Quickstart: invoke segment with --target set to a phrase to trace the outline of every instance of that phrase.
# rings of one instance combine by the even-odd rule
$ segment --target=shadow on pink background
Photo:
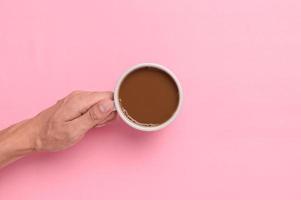
[[[246,200],[287,199],[292,200],[301,198],[301,86],[300,54],[301,50],[301,2],[296,0],[217,1],[213,0],[162,1],[156,0],[108,1],[32,0],[26,1],[0,0],[0,127],[4,128],[15,122],[32,116],[75,89],[94,90],[113,90],[116,81],[123,71],[135,64],[142,62],[157,62],[167,66],[176,73],[184,88],[184,105],[181,113],[173,124],[161,132],[150,134],[142,134],[128,127],[119,120],[107,127],[92,130],[82,142],[73,148],[59,153],[46,153],[30,156],[0,171],[0,199],[10,200],[91,199],[145,199],[213,199]]]

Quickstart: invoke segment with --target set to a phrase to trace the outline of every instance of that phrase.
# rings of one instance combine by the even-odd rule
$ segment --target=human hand
[[[34,147],[36,151],[57,151],[65,149],[80,141],[88,130],[94,127],[104,126],[105,125],[116,117],[116,112],[114,107],[113,96],[112,92],[100,92],[74,91],[66,97],[60,100],[53,106],[43,111],[31,120],[35,129],[33,132]]]

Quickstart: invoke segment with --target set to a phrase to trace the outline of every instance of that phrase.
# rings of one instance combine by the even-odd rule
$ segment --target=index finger
[[[113,99],[113,92],[109,92],[109,91],[105,92],[101,92],[81,91],[76,91],[67,96],[65,101],[62,106],[62,111],[61,111],[63,115],[65,120],[72,120],[85,113],[95,104],[102,100],[103,99]]]

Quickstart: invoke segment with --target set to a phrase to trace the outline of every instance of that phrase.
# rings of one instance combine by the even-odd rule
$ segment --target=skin
[[[63,150],[72,146],[81,140],[85,136],[86,132],[92,128],[103,126],[116,118],[116,112],[114,106],[112,92],[100,92],[74,91],[64,98],[60,100],[54,105],[43,111],[34,117],[20,122],[5,129],[0,132],[0,168],[1,168],[19,159],[35,152],[42,152],[40,151],[53,152]]]

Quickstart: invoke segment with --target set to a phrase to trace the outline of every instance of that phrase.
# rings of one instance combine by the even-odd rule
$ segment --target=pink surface
[[[94,130],[78,145],[71,149],[60,153],[34,155],[26,158],[0,171],[0,199],[10,200],[23,199],[28,200],[77,199],[127,199],[131,200],[170,199],[225,199],[234,200],[301,199],[301,86],[301,11],[301,3],[297,0],[255,0],[251,1],[231,0],[225,1],[207,0],[167,1],[151,0],[104,1],[38,0],[21,1],[13,0],[0,0],[0,111],[0,127],[3,128],[19,120],[32,116],[74,89],[99,90],[112,90],[119,75],[131,65],[142,62],[157,62],[167,66],[175,72],[181,81],[185,95],[182,112],[173,124],[161,132],[150,134],[141,134],[126,126],[120,121],[110,127]]]

